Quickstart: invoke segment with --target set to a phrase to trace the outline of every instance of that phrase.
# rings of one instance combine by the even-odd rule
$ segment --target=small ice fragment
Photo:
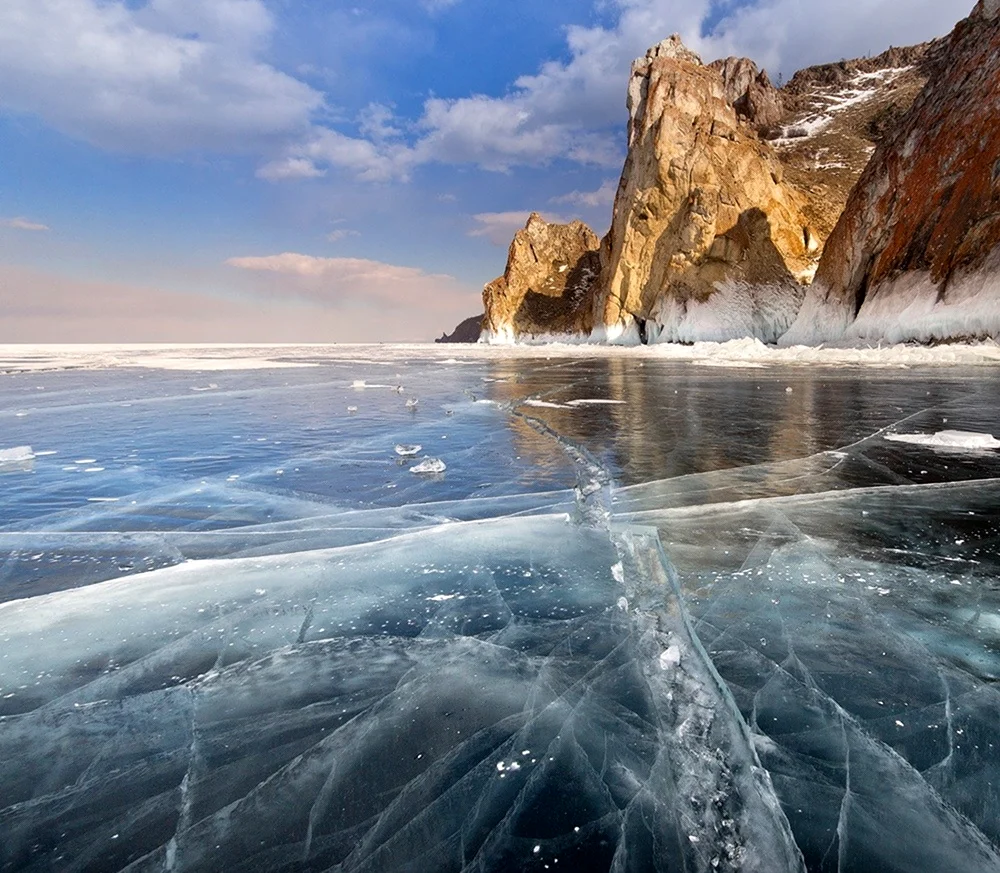
[[[352,384],[352,388],[357,389],[363,389],[367,388],[365,380],[353,380]]]
[[[448,601],[457,597],[457,594],[438,594],[425,598],[431,602],[443,602]]]
[[[74,461],[74,463],[80,465],[91,465],[96,463],[96,459],[82,459]]]
[[[961,581],[956,579],[952,579],[954,580],[950,580],[950,584],[953,585],[957,586],[961,586]]]
[[[533,849],[533,853],[538,854],[541,850],[541,846],[539,845],[535,845]]]
[[[619,597],[617,601],[617,606],[621,611],[626,612],[628,611],[628,600],[624,597]]]
[[[410,409],[414,409],[418,406],[419,400],[416,398],[408,398],[405,403],[406,407]]]
[[[671,645],[659,655],[659,662],[660,668],[664,670],[668,670],[679,665],[681,656],[680,650],[677,645]]]
[[[84,468],[84,472],[101,472],[105,470],[105,467],[95,466]]]
[[[7,449],[0,449],[0,463],[11,462],[20,462],[32,460],[35,456],[30,446],[20,446]]]
[[[612,577],[620,584],[624,584],[624,577],[623,564],[619,561],[611,567]]]
[[[348,406],[347,409],[348,414],[353,414],[357,412],[359,407],[355,406]]]
[[[785,388],[785,392],[788,393],[793,393],[793,388],[790,386],[789,386]]]
[[[446,469],[446,465],[444,461],[434,458],[426,458],[410,468],[410,472],[415,474],[432,473],[443,473]]]
[[[689,835],[688,838],[691,843],[699,843],[700,841],[698,837],[694,835]]]
[[[904,727],[904,723],[901,720],[897,719],[895,721],[895,725],[899,727]]]
[[[421,450],[423,446],[416,444],[411,445],[399,444],[395,444],[395,450],[396,454],[402,457],[411,457],[417,455]]]

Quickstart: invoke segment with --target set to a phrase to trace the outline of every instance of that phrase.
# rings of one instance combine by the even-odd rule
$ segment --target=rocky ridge
[[[674,36],[658,44],[633,64],[628,91],[628,153],[614,205],[612,224],[601,250],[601,273],[594,320],[613,339],[634,328],[654,340],[726,339],[747,334],[771,341],[790,324],[803,293],[799,279],[810,275],[821,243],[804,216],[805,197],[783,181],[783,167],[772,149],[739,117],[731,97],[738,103],[762,80],[752,65],[724,62],[721,69],[705,65]]]
[[[783,343],[818,342],[848,338],[897,341],[1000,336],[1000,123],[1000,0],[980,0],[970,17],[959,23],[941,50],[937,76],[922,90],[894,133],[880,146],[854,189],[830,239],[805,305]]]
[[[748,59],[728,58],[705,65],[675,37],[661,42],[634,63],[628,91],[628,155],[616,196],[611,229],[596,252],[594,234],[582,225],[548,225],[535,215],[512,245],[505,275],[486,287],[484,338],[493,340],[564,333],[590,334],[593,340],[688,341],[749,336],[774,342],[796,321],[786,339],[820,340],[841,335],[858,314],[854,335],[932,339],[956,335],[1000,335],[997,320],[967,314],[938,327],[893,332],[885,317],[886,283],[904,276],[937,288],[936,314],[960,293],[981,299],[984,277],[1000,270],[997,246],[997,130],[1000,54],[995,41],[997,0],[983,0],[949,38],[800,71],[780,90]],[[807,297],[807,286],[823,252],[822,268]],[[1000,313],[996,300],[986,311]],[[861,183],[854,187],[874,152]]]

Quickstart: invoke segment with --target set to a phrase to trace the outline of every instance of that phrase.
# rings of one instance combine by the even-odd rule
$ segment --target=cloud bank
[[[621,163],[625,84],[630,62],[651,44],[676,31],[707,59],[732,54],[749,55],[776,75],[812,63],[860,55],[945,34],[972,7],[972,0],[831,0],[820,4],[799,0],[599,0],[604,25],[566,27],[564,54],[513,80],[505,93],[426,98],[417,117],[397,117],[391,108],[374,102],[348,124],[324,122],[319,116],[328,110],[326,95],[268,61],[268,48],[288,7],[257,0],[151,0],[139,5],[121,0],[5,0],[0,5],[0,106],[9,111],[37,114],[55,129],[108,149],[153,155],[202,150],[261,155],[259,178],[275,182],[323,177],[333,170],[373,183],[409,179],[417,168],[431,164],[467,165],[498,172],[564,161],[583,166],[613,168]],[[441,14],[458,0],[422,0],[425,9]]]

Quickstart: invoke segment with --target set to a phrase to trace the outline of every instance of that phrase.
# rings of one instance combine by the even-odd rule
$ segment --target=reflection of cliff
[[[802,477],[823,475],[824,487],[906,481],[906,471],[882,468],[876,458],[878,450],[842,461],[816,453],[848,447],[900,418],[900,408],[892,401],[900,385],[898,378],[881,387],[862,374],[790,370],[726,370],[623,357],[551,362],[549,366],[518,369],[517,362],[495,364],[493,376],[511,381],[492,383],[489,396],[499,402],[517,402],[534,396],[554,406],[521,406],[519,410],[545,422],[550,428],[608,465],[616,482],[622,486],[747,467],[739,477],[720,474],[717,494],[707,496],[703,489],[716,487],[708,480],[664,483],[672,501],[685,502],[681,492],[697,485],[695,501],[739,499],[727,490],[734,486],[745,490],[745,496],[795,494],[805,486]],[[550,438],[540,436],[522,420],[512,416],[509,424],[520,456],[547,469],[566,462],[562,449]],[[949,386],[929,384],[919,392],[929,407],[948,399]],[[612,405],[565,407],[569,400],[594,397],[622,402]],[[767,469],[762,465],[803,460],[796,469]]]

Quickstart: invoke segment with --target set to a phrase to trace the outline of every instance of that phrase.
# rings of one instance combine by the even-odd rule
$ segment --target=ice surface
[[[215,371],[213,391],[188,371],[150,368],[20,369],[0,381],[0,410],[8,443],[34,447],[31,475],[5,477],[0,528],[0,870],[489,871],[564,869],[584,871],[1000,871],[1000,758],[995,727],[1000,717],[1000,455],[984,444],[1000,431],[1000,378],[990,346],[841,352],[824,368],[752,343],[675,349],[522,349],[234,350],[234,357],[309,361],[314,367]],[[397,379],[422,398],[415,416],[394,391],[371,391],[357,415],[345,413],[356,379],[370,386]],[[418,464],[395,450],[420,445],[447,459],[447,476],[409,474]],[[953,432],[969,452],[892,440]]]

